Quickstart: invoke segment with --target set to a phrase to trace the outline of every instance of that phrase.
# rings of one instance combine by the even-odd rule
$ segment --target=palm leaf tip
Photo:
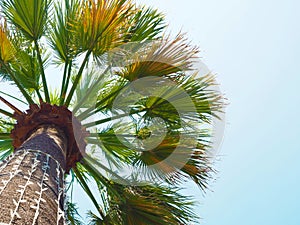
[[[75,204],[71,202],[67,202],[67,208],[66,212],[68,221],[70,225],[81,225],[83,224],[81,220],[82,219],[78,212],[78,208],[77,208],[76,204]]]

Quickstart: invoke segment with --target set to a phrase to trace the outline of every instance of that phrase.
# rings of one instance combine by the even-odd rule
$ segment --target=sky
[[[138,0],[137,2],[152,6],[165,14],[171,34],[175,34],[181,31],[186,32],[192,43],[199,46],[201,59],[216,76],[221,90],[227,98],[228,105],[226,109],[226,127],[223,142],[218,151],[219,156],[214,164],[218,172],[210,183],[210,189],[205,195],[196,187],[188,184],[187,193],[193,194],[200,203],[196,208],[196,212],[202,218],[199,225],[300,225],[299,205],[300,199],[300,147],[299,141],[300,129],[300,86],[300,31],[299,27],[300,15],[299,11],[300,1],[294,0],[281,1],[277,0],[212,0],[208,1],[200,0],[187,0],[183,1],[173,0]],[[79,190],[76,195],[81,199]]]
[[[300,87],[300,31],[299,26],[300,16],[299,12],[300,2],[296,0],[274,1],[264,0],[212,0],[208,1],[198,0],[173,1],[169,0],[141,0],[140,2],[150,5],[164,12],[172,33],[181,31],[186,32],[191,42],[201,48],[200,58],[217,77],[221,90],[229,100],[226,109],[226,129],[222,145],[219,150],[219,156],[215,164],[218,172],[210,185],[211,190],[204,195],[194,187],[189,188],[200,202],[196,210],[202,219],[199,224],[208,225],[300,225],[299,205],[300,199],[300,146],[299,142],[300,128]]]

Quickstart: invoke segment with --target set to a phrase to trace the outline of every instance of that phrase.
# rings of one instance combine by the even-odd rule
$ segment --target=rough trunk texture
[[[39,128],[34,132],[30,136],[16,152],[0,165],[0,224],[37,225],[61,225],[65,224],[64,211],[64,176],[65,166],[66,138],[62,131],[53,126],[46,125]]]

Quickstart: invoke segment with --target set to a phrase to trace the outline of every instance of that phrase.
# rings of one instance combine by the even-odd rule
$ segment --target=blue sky
[[[299,205],[300,199],[300,146],[299,142],[300,128],[300,87],[300,31],[299,26],[300,16],[299,12],[300,2],[295,0],[278,1],[259,0],[229,0],[225,1],[215,0],[206,1],[200,0],[173,1],[169,0],[138,1],[151,5],[165,13],[172,32],[185,31],[193,43],[200,46],[202,59],[212,72],[216,74],[222,91],[230,101],[226,111],[226,129],[223,144],[219,152],[220,156],[216,166],[219,171],[215,181],[211,183],[212,191],[203,196],[196,188],[192,188],[193,192],[201,203],[196,210],[202,218],[201,225],[300,225]]]

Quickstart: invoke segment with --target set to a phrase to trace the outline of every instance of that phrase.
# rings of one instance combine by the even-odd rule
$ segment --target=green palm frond
[[[104,215],[101,207],[97,200],[97,198],[96,196],[91,189],[89,185],[90,171],[85,168],[84,166],[79,163],[78,163],[76,167],[72,169],[76,178],[76,179],[87,195],[94,205],[94,206],[99,214],[103,216]]]
[[[112,0],[108,1],[98,0],[90,0],[86,1],[83,1],[80,10],[79,14],[80,16],[76,22],[72,25],[83,51],[91,51],[95,55],[100,55],[112,48],[113,48],[118,41],[121,41],[119,33],[121,27],[125,19],[128,15],[130,11],[131,5],[129,1],[123,0]]]
[[[97,217],[94,213],[90,212],[90,224],[94,224],[117,225],[121,224],[136,225],[151,225],[155,224],[160,225],[168,225],[172,224],[177,225],[190,224],[196,220],[197,216],[192,213],[191,207],[193,203],[188,197],[180,195],[178,189],[173,189],[163,186],[156,187],[148,185],[132,187],[115,184],[111,184],[111,188],[119,194],[108,192],[108,209],[104,218]]]
[[[3,140],[10,140],[11,138],[10,137],[10,133],[0,133],[0,139]]]
[[[1,23],[0,28],[0,60],[5,64],[10,62],[15,59],[15,56],[16,50],[11,42],[9,35],[9,32],[6,23]]]
[[[83,225],[82,221],[80,220],[82,219],[78,212],[78,207],[76,207],[76,204],[69,202],[67,202],[67,208],[66,212],[69,224],[72,225]]]
[[[49,17],[49,10],[51,6],[52,2],[51,0],[6,0],[1,2],[1,7],[4,9],[3,12],[8,20],[22,32],[24,36],[25,36],[30,40],[37,40],[41,38],[45,33],[49,24],[48,25]]]
[[[49,42],[51,47],[54,51],[58,63],[64,63],[69,62],[74,59],[77,54],[81,52],[81,47],[80,49],[76,42],[78,39],[75,34],[72,30],[72,24],[74,24],[76,20],[78,15],[78,11],[80,4],[81,0],[67,0],[63,2],[59,2],[55,3],[55,20],[51,24],[51,28]]]
[[[120,136],[116,136],[114,129],[110,128],[105,129],[98,132],[99,133],[91,134],[91,138],[87,139],[87,142],[93,142],[93,139],[95,144],[101,144],[101,148],[103,152],[107,157],[111,161],[119,160],[116,162],[122,162],[126,163],[131,164],[136,157],[137,152],[134,150],[128,147],[125,146],[123,142],[120,141],[121,135]],[[126,135],[126,138],[135,138],[135,136],[133,135]],[[123,126],[124,130],[127,128]],[[124,138],[122,141],[126,141]]]
[[[95,102],[97,102],[98,95],[100,94],[100,89],[102,93],[104,89],[108,86],[110,81],[106,81],[106,79],[109,75],[109,67],[108,67],[102,71],[99,67],[91,65],[89,69],[85,70],[85,71],[82,78],[81,77],[81,81],[78,85],[75,94],[75,100],[73,104],[73,112],[75,115],[77,111],[81,108],[91,108],[95,107]]]
[[[122,39],[119,32],[124,24],[125,19],[128,15],[132,6],[130,1],[122,0],[112,0],[108,1],[98,0],[95,1],[91,0],[83,1],[79,9],[78,17],[72,26],[71,32],[75,34],[78,39],[78,45],[82,50],[83,52],[86,51],[85,56],[71,88],[65,103],[67,107],[70,103],[74,93],[79,82],[86,64],[88,63],[89,58],[92,53],[94,57],[102,56],[106,52],[118,45],[122,44]]]
[[[0,114],[3,114],[4,115],[12,118],[13,117],[13,113],[11,113],[3,109],[0,109]]]
[[[0,161],[2,161],[3,160],[13,152],[12,141],[10,137],[10,132],[12,128],[12,124],[13,124],[11,119],[4,118],[0,117]]]
[[[0,161],[2,161],[6,159],[7,159],[7,157],[11,155],[13,151],[13,149],[8,147],[10,146],[8,145],[12,145],[9,142],[5,143],[4,141],[0,141]],[[3,149],[5,150],[2,150]]]
[[[42,50],[38,41],[42,36],[46,34],[46,31],[49,26],[49,10],[51,9],[52,1],[50,0],[11,0],[7,1],[1,1],[1,6],[4,10],[2,11],[10,23],[12,29],[19,30],[26,39],[34,43],[34,50],[35,50],[39,68],[43,83],[43,86],[45,94],[45,98],[47,102],[50,102],[49,94],[48,89],[46,78],[44,70],[44,63],[42,57],[41,49]],[[24,96],[28,99],[29,101],[28,97]]]
[[[27,103],[21,99],[18,98],[12,95],[2,91],[0,91],[0,94],[8,96],[8,97],[13,99],[19,102],[20,103],[25,104],[23,105],[27,105]]]
[[[130,26],[124,31],[125,37],[125,42],[142,42],[148,40],[153,40],[159,38],[159,36],[166,26],[164,22],[164,16],[156,10],[142,6],[144,7],[137,7],[132,14],[133,15],[128,18],[128,23]]]
[[[51,104],[55,105],[59,105],[60,101],[60,98],[58,89],[54,89],[54,90],[50,92],[50,100]]]
[[[19,51],[17,55],[16,53],[17,58],[16,62],[11,64],[11,67],[16,75],[16,78],[22,83],[23,87],[30,91],[31,90],[39,90],[40,88],[40,75],[41,75],[39,67],[39,63],[36,55],[33,50],[28,49],[25,51]]]
[[[10,133],[14,126],[15,122],[15,120],[10,118],[0,117],[0,132],[5,133]]]
[[[98,85],[98,90],[100,86],[101,91],[98,95],[95,104],[91,107],[82,111],[82,112],[78,113],[78,119],[83,120],[88,118],[96,113],[100,112],[105,113],[110,112],[111,109],[113,105],[113,103],[115,99],[123,88],[128,84],[128,81],[120,77],[118,77],[114,76],[109,78],[104,82]],[[91,84],[91,87],[97,84],[98,82]],[[83,97],[86,98],[86,96]]]

